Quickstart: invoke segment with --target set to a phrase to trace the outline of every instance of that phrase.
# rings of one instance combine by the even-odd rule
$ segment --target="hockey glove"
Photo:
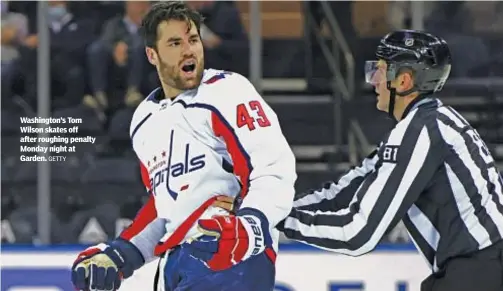
[[[118,290],[121,284],[122,279],[130,277],[136,269],[140,268],[144,263],[143,257],[137,248],[131,243],[122,239],[118,239],[109,244],[100,244],[88,248],[79,254],[72,268],[72,282],[77,290]]]
[[[261,212],[251,209],[242,209],[236,215],[220,216],[215,216],[210,219],[203,219],[199,220],[198,225],[199,230],[210,239],[202,238],[190,243],[193,251],[193,255],[203,261],[207,267],[214,271],[219,271],[227,269],[251,257],[262,253],[266,247],[271,245],[271,239],[267,221],[265,217]]]

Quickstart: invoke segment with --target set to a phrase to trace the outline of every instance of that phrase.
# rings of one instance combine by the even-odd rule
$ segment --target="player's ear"
[[[156,52],[153,48],[147,47],[145,49],[148,60],[152,65],[157,66],[158,62],[157,54]]]

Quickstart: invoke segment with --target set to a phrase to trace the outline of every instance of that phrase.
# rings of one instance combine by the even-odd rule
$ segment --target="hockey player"
[[[286,217],[292,206],[296,176],[294,156],[282,133],[276,114],[264,101],[248,80],[239,74],[211,69],[204,70],[204,58],[200,35],[201,16],[181,2],[167,1],[154,5],[142,22],[148,60],[156,67],[162,86],[151,93],[137,108],[132,120],[130,133],[133,147],[141,163],[143,181],[151,197],[132,223],[116,240],[89,248],[79,255],[72,268],[72,281],[78,290],[117,290],[122,279],[132,276],[136,269],[161,256],[155,282],[156,290],[254,291],[273,290],[275,279],[275,263],[278,241],[278,231],[274,227]],[[226,203],[226,199],[219,199],[220,194],[239,201],[240,206],[234,215],[213,203]]]
[[[503,180],[488,149],[475,129],[454,109],[445,105],[435,96],[442,88],[449,75],[451,64],[451,57],[447,43],[443,39],[424,32],[408,30],[400,30],[388,34],[381,40],[376,53],[378,60],[366,62],[366,80],[373,85],[377,94],[377,108],[387,113],[398,122],[376,150],[357,167],[341,177],[338,182],[328,183],[322,189],[297,195],[291,213],[279,226],[287,237],[335,252],[356,256],[365,254],[373,249],[387,231],[402,220],[416,245],[430,266],[432,273],[422,284],[421,291],[470,291],[474,290],[503,291]]]

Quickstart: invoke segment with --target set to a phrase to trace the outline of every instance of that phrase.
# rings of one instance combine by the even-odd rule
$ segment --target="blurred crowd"
[[[120,109],[134,107],[159,83],[154,68],[147,62],[142,38],[139,28],[142,18],[148,10],[152,2],[146,1],[128,1],[124,2],[106,1],[50,1],[47,15],[50,34],[50,84],[53,110],[83,105],[94,110],[103,121],[108,120]],[[424,28],[447,39],[453,51],[454,64],[452,74],[457,77],[496,76],[502,75],[502,48],[503,19],[499,17],[503,12],[503,4],[499,2],[465,2],[423,2]],[[2,109],[18,109],[20,103],[35,110],[37,94],[37,49],[39,45],[37,18],[37,1],[1,1],[1,22]],[[246,75],[248,67],[248,38],[241,11],[235,1],[187,1],[204,15],[205,23],[201,32],[206,51],[206,66],[236,71]],[[411,2],[361,2],[341,1],[330,4],[343,33],[359,63],[365,58],[372,57],[374,46],[364,45],[366,39],[374,40],[391,29],[411,27],[413,8]],[[264,70],[268,72],[268,57],[275,61],[274,66],[296,70],[277,60],[282,58],[291,61],[295,58],[286,49],[288,44],[293,51],[296,46],[284,41],[286,46],[264,43]],[[293,24],[286,14],[270,13],[262,17],[264,38],[270,31],[281,29],[282,23]],[[324,20],[319,3],[313,2],[310,7],[319,25],[323,26]],[[315,56],[315,63],[321,63],[317,71],[327,71],[323,58]],[[286,12],[291,4],[283,4]],[[298,27],[300,35],[303,27]],[[357,77],[362,73],[357,69]],[[279,3],[277,10],[282,9]],[[297,58],[295,62],[303,62]]]
[[[51,112],[52,116],[81,118],[84,123],[79,125],[79,135],[98,137],[96,144],[78,144],[76,153],[68,154],[65,162],[52,163],[51,216],[52,242],[69,243],[85,240],[102,240],[107,236],[114,237],[119,219],[133,218],[142,204],[145,192],[140,180],[138,164],[129,143],[129,125],[135,108],[159,83],[155,69],[147,60],[140,27],[142,19],[154,2],[146,1],[49,1],[46,18],[48,23],[50,50],[49,68]],[[37,1],[1,1],[2,160],[2,241],[15,242],[36,242],[37,217],[36,204],[37,163],[20,163],[20,116],[37,116],[38,74],[46,72],[37,68],[38,51],[42,41],[37,33],[41,28],[38,22]],[[243,72],[247,59],[248,38],[234,2],[218,1],[190,1],[190,5],[206,18],[200,34],[205,47],[206,66],[222,68]],[[94,221],[93,234],[80,235],[87,224]]]
[[[51,163],[51,223],[52,241],[56,243],[93,242],[117,235],[121,219],[132,219],[146,195],[139,179],[139,167],[129,142],[129,126],[133,110],[149,92],[159,85],[155,69],[147,60],[140,28],[142,18],[154,2],[144,1],[49,1],[47,15],[50,43],[49,73],[52,116],[82,118],[79,134],[98,137],[97,144],[80,144],[76,153],[66,155],[68,159],[65,163]],[[19,116],[37,116],[37,74],[44,71],[37,68],[37,51],[41,46],[36,1],[1,1],[1,14],[2,200],[2,240],[10,242],[33,242],[36,235],[37,217],[37,163],[19,163],[20,147]],[[262,73],[264,78],[303,78],[308,84],[307,91],[284,96],[297,96],[297,102],[271,104],[280,118],[285,135],[292,146],[325,148],[332,145],[335,129],[332,99],[310,102],[312,94],[319,92],[310,85],[311,78],[321,78],[327,94],[332,94],[331,82],[333,75],[317,41],[311,41],[311,48],[306,45],[306,13],[312,14],[327,44],[332,42],[325,15],[319,2],[283,1],[263,1],[261,5],[262,37]],[[503,2],[432,2],[424,1],[422,5],[424,17],[422,22],[425,29],[445,38],[451,47],[453,58],[452,78],[487,78],[503,76]],[[355,58],[356,79],[363,78],[363,60],[374,58],[374,50],[379,39],[390,30],[412,27],[415,5],[410,1],[329,1],[329,5]],[[200,33],[205,47],[205,67],[230,70],[249,75],[249,3],[241,1],[188,1],[189,5],[200,11],[206,19]],[[469,104],[463,113],[476,118],[487,133],[494,136],[490,143],[503,144],[502,102],[497,99],[503,89],[484,85],[471,88],[461,87],[443,89],[456,97],[477,96],[493,100],[476,107]],[[388,127],[377,115],[373,98],[367,98],[365,89],[357,88],[355,101],[365,100],[366,104],[344,104],[342,120],[357,119],[370,142],[377,142]],[[299,191],[337,177],[341,171],[310,171],[299,172],[298,187]],[[320,157],[298,158],[298,163],[326,164],[330,155],[321,151]],[[402,241],[408,236],[401,227],[390,232],[389,241]],[[346,137],[348,125],[340,128]],[[492,123],[482,123],[480,116]]]
[[[50,85],[52,110],[82,106],[93,110],[102,121],[110,120],[117,111],[126,108],[133,108],[139,104],[146,94],[159,85],[154,67],[148,63],[145,54],[143,39],[140,31],[141,21],[151,5],[149,1],[129,1],[123,2],[107,1],[85,2],[63,1],[50,1],[47,13],[50,36]],[[40,43],[37,33],[37,1],[2,1],[2,48],[1,60],[2,70],[2,109],[15,109],[19,107],[19,102],[35,110],[37,102],[37,49]],[[240,71],[239,57],[247,53],[248,40],[237,10],[232,2],[218,1],[192,1],[188,3],[202,13],[206,20],[201,32],[206,51],[207,67],[224,67]]]

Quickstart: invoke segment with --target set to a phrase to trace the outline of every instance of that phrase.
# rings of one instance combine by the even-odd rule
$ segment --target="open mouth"
[[[187,72],[185,73],[190,73],[194,71],[196,67],[195,61],[191,60],[185,62],[182,67],[182,71]]]

